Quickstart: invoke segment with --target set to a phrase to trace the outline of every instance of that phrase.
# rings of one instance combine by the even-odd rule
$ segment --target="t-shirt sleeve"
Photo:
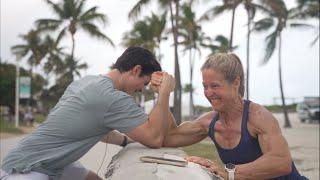
[[[113,93],[112,99],[112,103],[111,103],[109,108],[104,117],[104,122],[103,122],[106,127],[117,130],[124,133],[128,132],[147,121],[148,120],[148,116],[138,104],[134,101],[133,97],[125,93],[117,91],[118,92]]]

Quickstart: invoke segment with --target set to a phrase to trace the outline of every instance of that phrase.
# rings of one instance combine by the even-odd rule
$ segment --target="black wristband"
[[[123,138],[124,137],[122,144],[119,146],[125,147],[128,143],[127,135],[126,137],[124,134]]]

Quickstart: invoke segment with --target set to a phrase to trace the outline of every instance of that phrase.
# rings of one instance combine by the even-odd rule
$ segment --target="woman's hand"
[[[190,162],[193,162],[202,166],[206,167],[210,172],[215,174],[225,179],[227,179],[227,174],[225,170],[221,167],[213,162],[207,159],[199,157],[193,156],[188,156],[190,157],[186,157],[185,159]]]
[[[193,156],[188,156],[190,157],[186,157],[185,159],[190,162],[193,162],[202,166],[204,166],[208,168],[213,164],[213,162],[207,159],[199,157]]]

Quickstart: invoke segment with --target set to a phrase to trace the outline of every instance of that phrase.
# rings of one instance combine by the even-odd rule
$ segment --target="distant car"
[[[320,120],[320,108],[319,103],[318,103],[315,101],[312,102],[305,102],[299,103],[298,102],[296,111],[297,109],[298,116],[301,121],[301,122],[305,122],[307,120]]]

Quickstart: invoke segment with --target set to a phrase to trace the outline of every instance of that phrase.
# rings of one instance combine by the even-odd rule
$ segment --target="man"
[[[159,95],[157,103],[151,112],[148,117],[144,112],[134,101],[132,94],[137,91],[141,91],[149,82],[151,78],[151,74],[156,71],[161,71],[161,67],[151,52],[141,47],[130,47],[118,58],[111,71],[105,75],[95,76],[87,76],[70,84],[57,104],[50,112],[45,122],[33,133],[24,139],[5,157],[1,171],[1,179],[11,180],[20,178],[33,180],[56,179],[72,179],[85,180],[100,179],[96,173],[87,170],[80,164],[76,161],[87,152],[99,141],[109,141],[118,144],[124,139],[123,144],[125,145],[126,137],[120,138],[121,134],[114,131],[112,136],[104,137],[113,130],[117,130],[125,134],[132,139],[145,145],[152,148],[159,148],[163,143],[164,138],[168,125],[167,120],[169,109],[168,103],[170,92],[175,88],[175,82],[172,76],[164,72],[163,81],[159,89]]]

